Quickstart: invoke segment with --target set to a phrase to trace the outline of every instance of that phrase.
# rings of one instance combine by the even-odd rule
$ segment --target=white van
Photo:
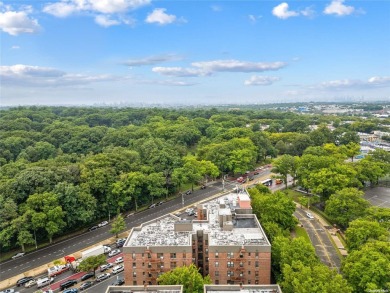
[[[118,265],[116,266],[112,269],[112,273],[115,274],[119,273],[120,272],[124,271],[124,266],[122,265]]]
[[[47,277],[39,279],[37,281],[37,287],[39,288],[47,286],[51,284],[54,280],[54,278],[50,278]]]

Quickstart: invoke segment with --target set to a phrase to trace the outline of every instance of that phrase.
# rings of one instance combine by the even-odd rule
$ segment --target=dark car
[[[116,241],[116,247],[118,248],[123,247],[123,246],[126,241],[126,239],[120,239]]]
[[[120,286],[124,284],[125,283],[124,279],[118,279],[113,283],[111,284],[114,286]]]
[[[92,286],[93,284],[93,282],[92,281],[89,281],[82,283],[79,288],[80,292],[82,290],[84,290]]]
[[[192,192],[193,191],[189,190],[184,193],[187,195],[192,194]]]
[[[164,201],[159,201],[161,202],[157,203],[157,206],[161,205],[165,202]]]
[[[18,287],[23,285],[28,282],[34,279],[33,277],[24,277],[20,279],[16,282],[16,284]]]
[[[81,281],[84,281],[90,278],[94,277],[94,273],[93,272],[89,272],[87,273],[81,277]]]
[[[93,231],[98,229],[100,227],[96,226],[93,226],[89,228],[89,231]]]
[[[63,290],[72,286],[78,283],[77,282],[77,281],[73,279],[70,279],[60,284],[60,290]]]
[[[202,185],[200,188],[202,189],[206,189],[206,185]]]

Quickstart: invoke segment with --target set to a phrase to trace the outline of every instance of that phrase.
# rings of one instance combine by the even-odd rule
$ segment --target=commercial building
[[[201,274],[210,276],[214,284],[270,284],[271,266],[271,246],[257,218],[252,212],[249,195],[245,191],[238,194],[230,194],[197,206],[197,220],[183,220],[174,215],[167,215],[143,224],[139,227],[133,228],[124,246],[125,285],[155,285],[160,274],[171,270],[179,266],[194,264],[198,267]]]

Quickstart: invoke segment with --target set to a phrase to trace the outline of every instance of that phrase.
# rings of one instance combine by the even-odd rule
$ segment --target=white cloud
[[[173,23],[177,21],[178,21],[177,17],[174,15],[167,14],[165,8],[156,8],[149,14],[145,20],[145,22],[150,23],[156,23],[160,25],[165,25]],[[183,21],[185,20],[180,20]]]
[[[371,89],[381,87],[390,87],[390,77],[385,77],[387,76],[382,77],[374,76],[376,77],[372,77],[367,80],[360,80],[356,79],[354,80],[350,79],[336,80],[324,82],[322,83],[318,86],[316,88],[324,89],[325,90],[332,90],[355,89]]]
[[[63,1],[48,4],[44,6],[43,11],[49,14],[51,14],[57,17],[65,17],[78,12],[91,12],[105,14],[114,14],[119,13],[119,14],[127,12],[129,10],[134,9],[150,4],[150,0],[61,0]]]
[[[14,45],[10,48],[13,50],[17,50],[21,48],[21,47],[17,45]]]
[[[253,24],[257,23],[257,21],[261,18],[263,17],[261,15],[257,16],[253,15],[248,15],[248,17],[249,21]]]
[[[210,72],[222,72],[220,71],[229,72],[259,72],[273,70],[277,70],[282,68],[286,66],[287,64],[283,62],[273,62],[269,63],[263,62],[249,62],[236,60],[230,59],[232,60],[217,60],[211,61],[195,62],[191,65]]]
[[[290,17],[294,17],[299,16],[299,14],[298,12],[289,10],[289,5],[285,2],[282,3],[273,8],[272,13],[275,16],[282,19],[286,19]]]
[[[264,86],[273,84],[275,82],[280,80],[280,78],[279,77],[261,76],[252,76],[249,78],[251,79],[245,80],[244,84],[248,86]]]
[[[33,66],[20,64],[9,66],[0,66],[0,75],[3,85],[6,86],[13,85],[29,87],[51,87],[68,86],[83,85],[98,82],[111,81],[124,79],[108,75],[94,75],[74,74],[70,74],[60,70],[48,67]]]
[[[149,56],[144,58],[128,60],[122,63],[125,65],[130,66],[136,66],[153,65],[165,62],[180,60],[181,58],[180,56],[173,54],[170,54],[166,55],[159,55]]]
[[[108,27],[116,25],[119,25],[121,22],[117,20],[113,19],[106,15],[97,15],[95,18],[95,22],[100,25],[104,27]]]
[[[343,4],[344,0],[333,0],[329,5],[325,7],[324,12],[324,14],[334,14],[340,16],[349,15],[355,12],[355,8],[351,6],[348,6]]]
[[[27,6],[23,7],[23,10],[19,11],[12,11],[10,6],[4,6],[0,5],[2,9],[0,12],[0,29],[5,32],[11,35],[16,36],[20,34],[27,33],[36,33],[40,30],[40,26],[37,20],[28,16],[32,11],[31,6]]]
[[[192,68],[172,67],[154,67],[152,70],[153,72],[158,73],[162,75],[178,77],[194,77],[210,75],[211,73],[207,71],[205,71],[201,69]]]

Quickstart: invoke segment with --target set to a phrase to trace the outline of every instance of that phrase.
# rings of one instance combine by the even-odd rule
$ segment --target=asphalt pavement
[[[341,261],[338,253],[336,249],[333,245],[327,232],[325,227],[322,225],[317,217],[313,212],[308,211],[314,215],[314,219],[309,219],[306,215],[307,210],[301,208],[297,206],[294,214],[308,234],[313,246],[314,246],[317,256],[320,258],[321,262],[328,266],[328,267],[337,269],[339,271],[341,265]]]

